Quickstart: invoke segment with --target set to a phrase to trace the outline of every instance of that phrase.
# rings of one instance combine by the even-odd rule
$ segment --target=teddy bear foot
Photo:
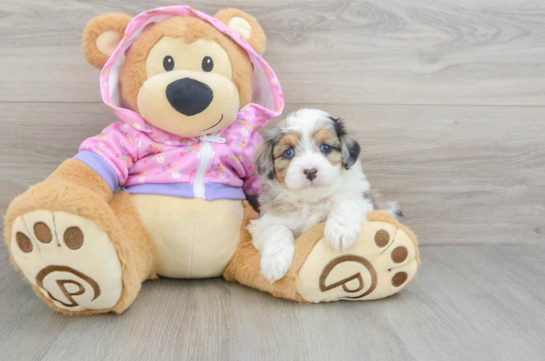
[[[367,217],[368,222],[362,224],[360,236],[352,246],[342,251],[336,251],[324,238],[324,223],[318,225],[295,240],[295,249],[292,266],[285,276],[272,284],[260,274],[261,253],[251,244],[251,236],[246,228],[250,220],[259,217],[250,207],[246,207],[240,242],[234,258],[224,274],[225,280],[234,281],[267,292],[275,296],[304,303],[308,302],[313,303],[343,300],[370,300],[382,298],[395,294],[405,288],[415,277],[420,263],[416,236],[406,227],[385,211],[374,211],[369,213]]]
[[[297,292],[305,301],[313,303],[343,300],[370,300],[383,298],[394,294],[400,291],[412,281],[416,275],[419,262],[415,236],[410,231],[384,212],[374,212],[368,217],[369,222],[364,223],[358,241],[345,251],[336,251],[322,238],[312,250],[298,273]]]
[[[108,235],[91,220],[70,213],[36,210],[17,217],[12,228],[10,249],[14,260],[36,291],[42,294],[47,301],[61,311],[76,312],[90,310],[107,310],[115,306],[122,294],[122,274],[121,265],[115,249]]]

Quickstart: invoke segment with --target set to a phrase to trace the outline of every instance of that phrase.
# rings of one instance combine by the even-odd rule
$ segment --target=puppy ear
[[[263,55],[266,45],[266,37],[264,31],[256,19],[252,16],[238,9],[228,8],[220,11],[216,13],[215,17],[230,27],[243,37],[252,47],[258,54]]]
[[[89,21],[83,33],[82,44],[82,48],[84,56],[89,63],[97,68],[102,68],[116,48],[124,35],[125,30],[132,18],[127,15],[116,13],[110,13],[96,17]]]
[[[263,177],[266,177],[270,180],[274,179],[274,172],[273,149],[274,143],[273,139],[269,138],[264,140],[260,145],[257,150],[254,156],[254,163],[259,175]]]
[[[330,117],[334,124],[335,131],[341,143],[341,152],[343,164],[344,168],[347,170],[353,166],[356,162],[359,156],[360,150],[360,146],[356,140],[348,138],[348,136],[344,126],[343,120],[340,118],[336,118]]]
[[[344,168],[348,170],[350,168],[355,164],[358,159],[360,151],[360,146],[357,141],[351,139],[347,139],[346,136],[341,139],[342,152],[342,156],[343,164]]]

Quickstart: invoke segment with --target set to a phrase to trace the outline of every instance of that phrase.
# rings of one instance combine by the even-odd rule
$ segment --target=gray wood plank
[[[229,1],[228,6],[240,8],[256,16],[263,26],[269,38],[266,57],[276,71],[284,90],[286,102],[293,103],[395,104],[485,104],[508,105],[545,105],[545,8],[542,2],[530,0],[463,0],[454,2],[445,0],[407,2],[402,0],[334,1],[266,1]],[[87,64],[80,53],[81,34],[86,22],[95,16],[108,12],[121,12],[134,15],[152,7],[170,5],[170,1],[128,1],[24,0],[2,0],[0,4],[0,48],[0,101],[100,102],[97,71]],[[211,15],[227,5],[221,1],[191,2],[187,3]]]
[[[0,356],[4,360],[49,359],[62,360],[184,359],[221,360],[341,360],[540,360],[545,350],[541,337],[545,332],[545,291],[535,283],[545,277],[545,247],[532,245],[504,245],[500,246],[450,246],[422,248],[423,265],[416,281],[400,294],[383,300],[367,302],[340,302],[316,305],[303,305],[274,298],[264,293],[218,279],[185,281],[164,279],[146,282],[135,303],[122,315],[104,315],[88,317],[68,317],[55,313],[39,300],[8,263],[6,249],[0,251]]]
[[[381,106],[342,105],[324,105],[323,109],[338,117],[343,117],[361,144],[364,169],[372,185],[382,190],[387,197],[399,201],[406,216],[406,222],[418,235],[422,244],[545,243],[545,108],[535,107]],[[0,103],[0,114],[9,121],[0,135],[1,168],[0,179],[0,213],[4,213],[10,201],[33,184],[45,179],[62,161],[74,155],[83,140],[98,133],[106,126],[117,119],[104,104],[54,103],[24,104],[16,103]],[[292,111],[312,104],[289,104],[285,115]]]

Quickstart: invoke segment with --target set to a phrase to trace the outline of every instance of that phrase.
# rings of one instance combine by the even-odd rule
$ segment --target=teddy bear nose
[[[166,89],[166,95],[169,102],[173,108],[184,115],[191,116],[199,113],[205,110],[209,106],[213,99],[213,91],[208,85],[196,80],[188,78],[181,78],[169,84]]]

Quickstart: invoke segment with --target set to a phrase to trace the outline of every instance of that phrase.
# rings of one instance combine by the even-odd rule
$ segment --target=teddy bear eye
[[[170,56],[166,56],[163,61],[163,65],[165,70],[168,72],[168,71],[172,71],[174,68],[174,61],[172,57]]]
[[[209,56],[205,56],[207,57],[204,57],[202,63],[202,67],[203,71],[208,72],[210,72],[213,68],[214,65],[212,60]]]

